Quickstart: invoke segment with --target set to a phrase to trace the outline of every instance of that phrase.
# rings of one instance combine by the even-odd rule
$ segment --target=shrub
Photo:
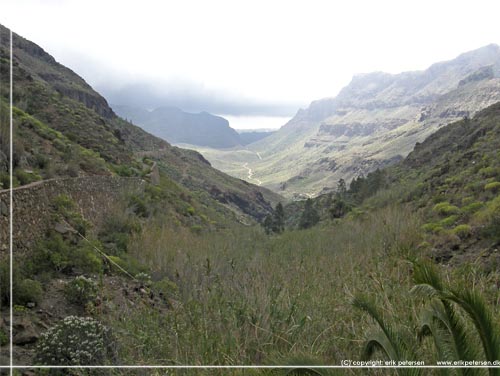
[[[85,235],[86,231],[90,227],[90,223],[83,218],[81,214],[77,211],[77,207],[73,200],[68,196],[64,194],[60,194],[53,200],[52,204],[58,214],[62,216],[74,229],[83,235]]]
[[[459,237],[460,239],[464,239],[470,236],[472,232],[471,226],[466,224],[462,224],[457,226],[453,229],[453,233]]]
[[[29,302],[33,302],[38,303],[40,300],[43,292],[42,285],[37,281],[23,277],[24,272],[19,268],[17,264],[13,264],[13,284],[12,288],[13,302],[16,305],[24,305]],[[10,291],[9,287],[10,283],[10,269],[7,262],[4,261],[0,263],[0,298],[1,296],[0,304],[7,304],[10,300]]]
[[[13,300],[14,304],[25,305],[30,302],[39,303],[43,292],[40,282],[30,279],[24,279],[19,281],[14,281],[13,292]]]
[[[94,319],[74,316],[68,316],[51,328],[42,334],[37,344],[35,351],[35,362],[44,365],[103,365],[107,363],[114,357],[113,346],[113,341],[109,329]]]
[[[175,295],[178,291],[178,287],[176,284],[166,277],[162,279],[162,280],[154,282],[152,285],[152,290],[156,293],[162,298],[166,298],[170,296],[175,296]]]
[[[462,211],[467,214],[471,214],[476,212],[483,207],[483,203],[481,202],[473,202],[462,208]]]
[[[147,267],[138,262],[135,258],[127,256],[128,255],[123,255],[123,257],[113,256],[109,256],[109,259],[132,275],[136,275],[147,270]],[[119,273],[123,273],[123,271],[119,271],[115,265],[110,265],[110,269]]]
[[[94,302],[97,297],[98,289],[97,283],[93,280],[91,278],[87,278],[83,276],[78,276],[67,284],[64,289],[64,293],[69,302],[75,303],[84,306],[88,303]]]
[[[142,272],[139,273],[135,275],[135,279],[147,286],[149,286],[152,284],[151,277],[149,274]]]
[[[500,182],[494,181],[496,182],[492,182],[485,185],[484,188],[485,191],[489,191],[495,193],[499,191],[500,191]]]
[[[496,168],[490,166],[479,169],[479,173],[484,177],[492,177],[496,176],[498,172]]]
[[[100,257],[93,248],[93,246],[100,247],[100,245],[97,241],[89,245],[86,241],[76,245],[64,240],[61,234],[52,232],[47,238],[37,243],[30,266],[31,272],[36,273],[40,273],[49,271],[64,272],[70,272],[73,268],[77,268],[84,272],[93,273],[99,273],[102,269],[102,261]]]
[[[8,336],[2,328],[0,328],[0,346],[4,346],[8,344],[9,342],[9,338]]]
[[[487,237],[492,239],[497,242],[500,242],[500,211],[498,212],[493,214],[491,217],[489,222],[485,227],[483,231],[483,235]]]
[[[448,202],[442,202],[435,205],[432,210],[440,215],[447,215],[458,214],[460,210],[459,208],[453,205],[452,205]]]
[[[30,173],[20,169],[16,169],[15,172],[15,176],[21,185],[25,185],[30,183],[41,179],[41,178],[38,174]]]
[[[448,227],[453,225],[457,222],[458,218],[458,215],[452,215],[450,216],[445,218],[439,222],[439,224],[445,227]]]
[[[422,226],[422,230],[429,233],[437,234],[443,231],[444,230],[441,224],[437,223],[427,223]]]
[[[129,202],[129,206],[133,211],[135,214],[141,217],[148,217],[150,213],[149,212],[146,202],[143,198],[137,195],[132,195],[130,198]]]

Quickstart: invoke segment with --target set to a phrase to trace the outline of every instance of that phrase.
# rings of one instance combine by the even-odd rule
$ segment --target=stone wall
[[[97,229],[112,207],[121,201],[126,194],[143,192],[146,182],[139,178],[129,178],[106,176],[91,176],[75,178],[49,179],[13,189],[13,251],[24,253],[30,250],[36,241],[42,237],[53,224],[51,218],[53,211],[52,203],[57,196],[64,194],[68,196],[76,203],[84,218],[89,220]],[[0,255],[5,255],[9,248],[9,190],[0,190]]]

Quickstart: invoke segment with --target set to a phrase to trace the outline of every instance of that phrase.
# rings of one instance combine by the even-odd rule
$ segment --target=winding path
[[[253,178],[253,173],[252,169],[248,167],[248,162],[247,162],[243,164],[243,167],[248,170],[248,180],[252,180],[256,181],[256,185],[258,185],[258,186],[262,185],[262,181],[256,178]]]

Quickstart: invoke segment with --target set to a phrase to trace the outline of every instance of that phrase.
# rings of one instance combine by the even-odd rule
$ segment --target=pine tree
[[[276,207],[274,212],[273,219],[272,228],[273,232],[278,233],[280,233],[284,231],[284,225],[285,217],[283,205],[279,202]]]
[[[271,215],[267,215],[262,225],[266,234],[269,235],[273,230],[273,219]]]
[[[300,229],[305,229],[309,228],[313,226],[319,222],[319,215],[317,211],[313,206],[313,202],[311,199],[307,199],[304,210],[300,219],[299,226]]]

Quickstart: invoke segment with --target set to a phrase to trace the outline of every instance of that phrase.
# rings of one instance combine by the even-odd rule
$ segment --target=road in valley
[[[248,180],[252,180],[255,181],[258,186],[262,185],[262,181],[258,179],[253,177],[253,172],[251,168],[249,167],[248,166],[248,162],[246,163],[244,163],[243,166],[248,172]]]

